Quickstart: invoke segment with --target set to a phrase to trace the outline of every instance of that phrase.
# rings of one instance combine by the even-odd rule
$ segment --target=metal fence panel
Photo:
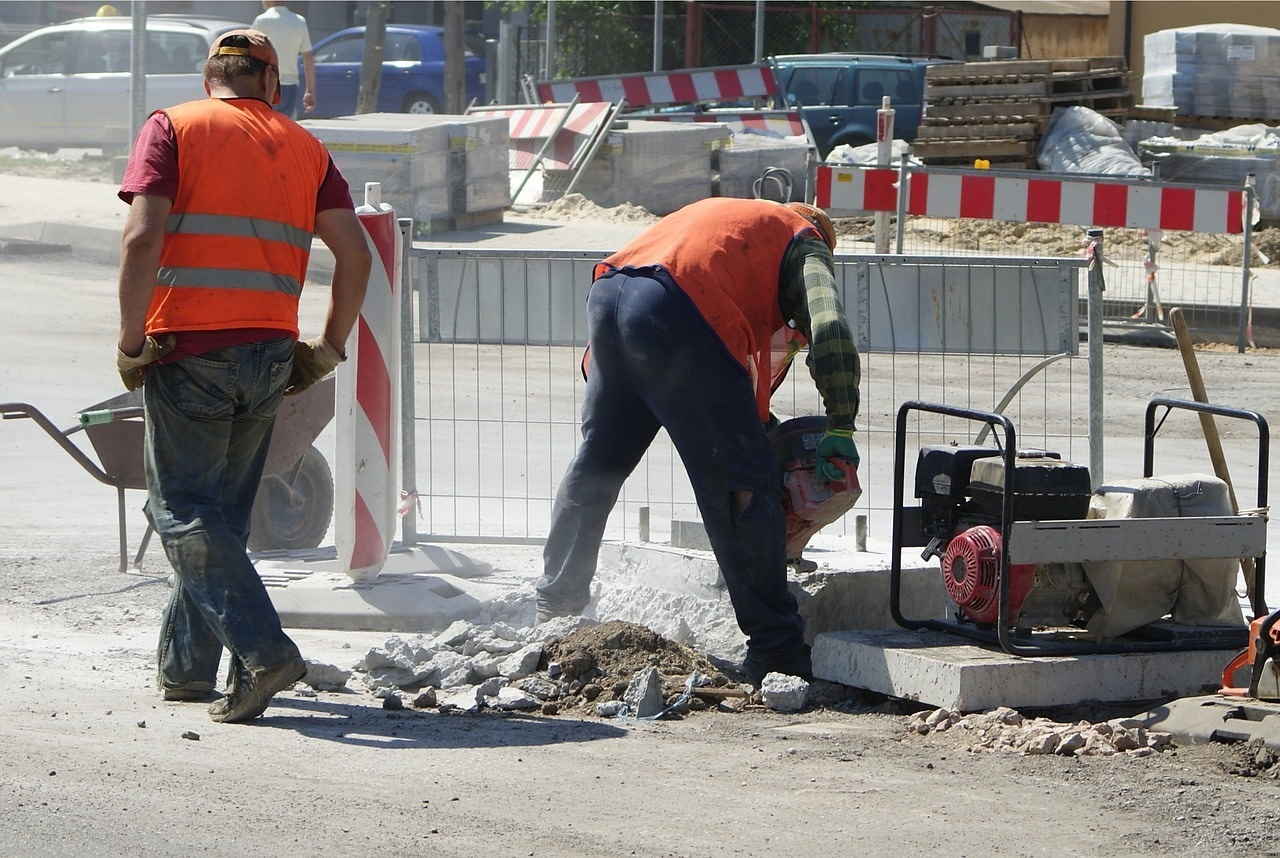
[[[424,539],[534,540],[546,536],[555,490],[577,447],[580,407],[585,389],[579,365],[586,340],[585,302],[593,265],[606,254],[599,251],[446,249],[414,249],[419,323],[414,347],[417,481]],[[900,401],[914,397],[992,410],[1010,387],[1045,355],[1077,354],[1077,281],[1084,260],[846,256],[837,257],[837,277],[862,355],[861,409],[858,425],[864,497],[853,513],[826,533],[853,537],[853,515],[871,516],[873,542],[888,526],[893,415]],[[1082,359],[1064,359],[1038,375],[1009,406],[1023,441],[1083,458],[1088,388]],[[636,537],[641,508],[647,510],[654,540],[664,539],[671,519],[697,519],[696,503],[678,454],[662,431],[624,487],[607,532],[610,538]],[[819,395],[801,367],[773,396],[779,418],[823,413]],[[920,418],[912,427],[918,443],[971,442],[973,425],[962,421]]]

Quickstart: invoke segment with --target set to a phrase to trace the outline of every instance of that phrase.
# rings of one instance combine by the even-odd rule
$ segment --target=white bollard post
[[[358,581],[372,579],[382,571],[396,529],[399,508],[400,412],[400,353],[402,238],[392,206],[382,203],[380,183],[365,184],[365,203],[356,210],[373,258],[367,291],[359,317],[346,344],[347,360],[339,366],[336,383],[335,538],[339,568]]]
[[[877,167],[887,169],[891,166],[895,111],[891,106],[891,98],[883,95],[881,108],[877,112],[876,138],[877,142]],[[874,228],[875,254],[889,254],[890,242],[890,234],[889,213],[881,211],[874,214]],[[905,193],[903,189],[899,188],[899,194]]]

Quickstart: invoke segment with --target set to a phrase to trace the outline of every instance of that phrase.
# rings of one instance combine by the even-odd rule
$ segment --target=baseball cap
[[[805,218],[818,230],[824,242],[834,252],[837,242],[834,226],[829,216],[821,208],[800,202],[792,202],[787,204],[788,208]]]
[[[262,62],[275,69],[277,76],[277,86],[272,98],[271,104],[278,104],[280,100],[279,73],[279,65],[277,53],[266,34],[250,28],[227,31],[212,42],[208,56],[212,58],[219,55],[245,56]],[[240,37],[234,41],[244,40],[247,44],[225,44],[234,37]]]

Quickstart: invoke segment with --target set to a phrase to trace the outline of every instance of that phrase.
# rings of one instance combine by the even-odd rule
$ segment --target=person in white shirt
[[[303,58],[306,87],[302,95],[301,106],[306,113],[315,109],[315,72],[314,57],[307,23],[304,17],[288,9],[286,3],[278,0],[263,0],[264,12],[254,19],[253,28],[265,33],[276,50],[279,58],[280,100],[275,109],[293,118],[297,117],[299,79],[297,70],[298,56]]]

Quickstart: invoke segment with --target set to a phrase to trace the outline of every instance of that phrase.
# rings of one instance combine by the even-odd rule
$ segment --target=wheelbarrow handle
[[[80,412],[78,416],[81,427],[85,427],[109,423],[119,420],[142,416],[144,412],[143,407],[130,407],[119,409],[105,409]]]

